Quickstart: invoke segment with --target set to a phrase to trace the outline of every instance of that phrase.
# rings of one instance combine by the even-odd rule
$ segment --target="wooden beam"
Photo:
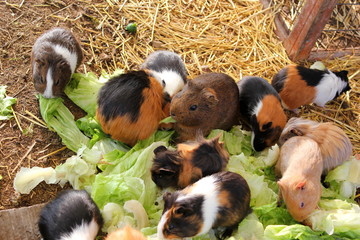
[[[318,38],[319,38],[324,27],[330,18],[332,12],[338,1],[336,0],[306,0],[306,2],[297,18],[293,28],[289,36],[284,42],[284,46],[286,49],[290,59],[293,61],[297,61],[301,60],[306,59],[309,55]]]
[[[309,61],[314,61],[326,59],[332,59],[342,57],[346,55],[355,55],[360,56],[360,47],[356,47],[358,48],[349,48],[338,50],[322,50],[312,51],[310,54],[308,58]]]

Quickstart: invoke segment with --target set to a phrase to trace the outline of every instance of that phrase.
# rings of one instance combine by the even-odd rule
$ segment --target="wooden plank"
[[[297,18],[294,27],[288,37],[284,42],[284,46],[286,49],[291,60],[296,61],[306,59],[309,55],[318,38],[319,38],[324,27],[330,18],[333,10],[337,3],[337,0],[306,0],[306,2],[302,9],[300,14]]]
[[[39,240],[41,237],[38,229],[38,225],[37,225],[40,212],[42,208],[45,204],[39,204],[29,207],[25,207],[21,208],[4,210],[0,211],[0,232],[1,234],[0,239],[13,240]]]
[[[358,48],[349,48],[338,50],[322,50],[312,51],[309,56],[308,59],[310,61],[314,61],[326,59],[332,59],[342,57],[346,55],[355,55],[360,56],[360,47],[356,47]]]

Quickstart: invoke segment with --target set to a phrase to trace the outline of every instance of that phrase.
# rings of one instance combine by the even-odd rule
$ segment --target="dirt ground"
[[[92,41],[100,40],[91,34],[112,29],[100,29],[98,20],[94,17],[101,14],[95,11],[91,4],[106,2],[99,0],[84,0],[80,1],[62,0],[42,0],[20,1],[11,1],[1,1],[0,6],[0,42],[1,46],[0,53],[0,85],[7,85],[7,95],[17,98],[17,103],[14,107],[19,123],[14,119],[0,122],[0,174],[3,178],[0,182],[0,210],[46,202],[54,197],[61,188],[56,185],[48,185],[43,183],[38,186],[28,195],[17,195],[13,188],[13,180],[16,173],[22,167],[32,167],[36,166],[47,167],[54,167],[63,162],[74,153],[67,149],[61,151],[56,154],[47,157],[43,157],[62,148],[61,140],[57,134],[35,124],[28,119],[34,119],[31,115],[41,118],[31,75],[30,64],[31,49],[35,39],[45,31],[56,26],[63,26],[71,29],[81,41],[85,58],[82,65],[77,71],[92,71],[99,74],[101,69],[110,69],[114,67],[119,67],[127,69],[136,66],[140,59],[128,59],[117,55],[117,49],[108,47],[104,39],[103,52],[97,52],[98,58],[93,57],[94,50],[91,46]],[[64,101],[77,118],[85,114],[69,100]],[[128,36],[125,30],[119,30],[123,36],[135,46],[140,43]],[[113,57],[119,57],[119,64],[115,66],[111,64]],[[131,18],[120,18],[124,25],[128,22],[131,22]],[[153,46],[163,44],[160,42],[152,41]],[[151,41],[147,39],[142,41],[147,44]],[[118,41],[114,35],[114,43]]]

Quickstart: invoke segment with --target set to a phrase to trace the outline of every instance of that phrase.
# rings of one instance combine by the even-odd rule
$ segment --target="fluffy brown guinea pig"
[[[280,145],[284,144],[287,140],[294,136],[305,136],[310,138],[317,142],[320,147],[322,155],[324,166],[323,172],[326,173],[341,164],[345,161],[349,159],[352,154],[352,145],[350,140],[344,131],[332,123],[319,123],[314,121],[301,118],[296,118],[294,117],[289,120],[284,129],[280,137],[279,142]]]
[[[204,234],[213,228],[223,227],[225,230],[222,235],[222,238],[230,236],[232,232],[245,217],[251,212],[250,203],[250,189],[245,179],[238,174],[231,172],[220,172],[203,178],[182,190],[172,193],[165,193],[163,197],[165,202],[163,213],[157,228],[158,239],[163,239],[186,238]]]
[[[335,72],[325,69],[326,70],[311,69],[295,65],[289,65],[277,73],[272,80],[272,84],[281,97],[282,103],[285,108],[296,112],[297,108],[303,105],[314,103],[322,108],[329,101],[334,99],[346,91],[350,90],[349,82],[347,76],[348,72],[346,71]]]
[[[123,228],[110,233],[105,239],[106,240],[146,240],[147,238],[139,231],[127,225]]]
[[[31,61],[34,86],[36,90],[46,98],[51,98],[61,96],[67,83],[69,82],[71,76],[80,64],[83,58],[82,50],[78,41],[71,31],[63,28],[53,28],[43,34],[36,40],[32,49]]]
[[[196,141],[190,141],[183,143],[177,145],[177,150],[172,151],[163,146],[160,146],[154,150],[155,156],[153,161],[153,165],[151,169],[152,178],[156,185],[162,188],[170,187],[183,188],[195,182],[201,178],[224,170],[228,162],[229,156],[228,152],[225,149],[222,142],[219,142],[219,137],[208,140],[200,138]]]
[[[252,137],[251,142],[255,151],[261,151],[267,147],[273,146],[278,140],[287,120],[287,118],[281,106],[280,97],[273,87],[264,79],[259,77],[244,77],[237,83],[239,88],[239,96],[241,120],[251,128],[252,132]]]
[[[303,222],[316,208],[321,196],[321,183],[320,181],[323,167],[323,163],[320,149],[317,143],[310,138],[302,136],[294,136],[284,143],[280,149],[280,156],[275,168],[277,175],[282,175],[281,179],[277,182],[280,190],[280,194],[283,199],[290,214],[296,221]]]
[[[110,79],[100,90],[98,98],[98,106],[96,116],[100,123],[104,132],[111,135],[112,138],[120,141],[132,146],[139,140],[146,139],[157,130],[160,121],[169,116],[169,108],[170,100],[163,93],[163,89],[160,83],[152,77],[148,75],[146,71],[133,71],[116,76]]]
[[[192,80],[189,80],[183,89],[172,98],[170,110],[171,115],[176,121],[174,128],[179,133],[179,141],[194,140],[196,137],[197,132],[199,128],[206,137],[212,129],[222,129],[227,130],[238,123],[239,109],[239,104],[238,100],[239,92],[235,81],[228,75],[220,73],[208,73],[200,75]]]

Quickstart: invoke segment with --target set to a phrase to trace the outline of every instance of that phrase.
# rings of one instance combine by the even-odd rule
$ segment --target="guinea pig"
[[[163,88],[159,82],[149,75],[146,71],[141,70],[139,71],[133,71],[116,76],[112,78],[100,89],[98,97],[98,107],[96,112],[96,116],[100,123],[104,132],[110,135],[114,139],[118,140],[132,146],[139,140],[145,139],[151,136],[157,129],[161,120],[169,116],[170,101],[163,92]]]
[[[280,156],[275,168],[276,173],[282,175],[281,179],[277,182],[280,191],[280,195],[283,199],[290,214],[296,221],[303,222],[316,208],[321,196],[321,176],[323,164],[320,148],[316,142],[310,138],[302,136],[297,136],[291,138],[283,144],[280,150]]]
[[[210,140],[207,140],[203,138],[198,141],[191,141],[176,145],[178,150],[172,151],[163,146],[160,146],[154,150],[155,156],[153,161],[153,165],[151,169],[152,178],[156,185],[162,188],[170,187],[183,188],[195,182],[201,178],[224,170],[228,162],[229,156],[228,152],[226,151],[222,142],[219,142],[219,136]]]
[[[65,87],[69,81],[72,75],[80,64],[83,58],[82,50],[78,41],[71,31],[63,28],[53,28],[43,34],[36,40],[32,49],[31,61],[34,86],[36,90],[46,98],[50,98],[57,97],[62,95]]]
[[[97,206],[86,191],[82,190],[66,190],[59,193],[56,198],[45,205],[40,214],[38,225],[41,235],[44,240],[55,240],[88,239],[86,240],[95,239],[103,224],[103,219]]]
[[[170,51],[160,50],[152,53],[146,58],[145,62],[141,65],[141,69],[148,70],[151,75],[158,81],[162,84],[165,93],[172,97],[183,88],[187,81],[187,71],[184,63],[178,54]]]
[[[264,79],[259,77],[245,77],[237,83],[239,88],[240,115],[242,121],[250,127],[252,131],[252,137],[251,141],[253,149],[256,151],[260,151],[275,144],[278,140],[287,120],[287,118],[281,106],[280,97],[273,87]]]
[[[194,140],[196,137],[197,132],[199,128],[206,137],[212,129],[221,129],[228,130],[234,125],[238,124],[239,110],[239,101],[238,103],[239,92],[235,81],[228,75],[220,73],[206,73],[188,81],[184,88],[174,96],[171,102],[170,111],[172,117],[176,121],[174,127],[179,136],[179,141]]]
[[[109,234],[105,239],[106,240],[146,240],[147,238],[139,231],[127,225],[127,226],[123,227],[125,228],[119,229]]]
[[[312,139],[317,142],[321,150],[322,157],[324,166],[323,173],[327,174],[326,173],[341,164],[345,161],[349,159],[352,154],[352,145],[350,140],[344,131],[332,123],[319,123],[314,121],[301,118],[296,118],[294,117],[289,120],[284,129],[280,137],[279,141],[279,145],[283,144],[292,137],[297,136],[305,136]]]
[[[297,108],[303,105],[313,103],[323,108],[327,102],[334,99],[346,91],[350,90],[349,82],[347,76],[348,72],[346,71],[335,72],[325,69],[326,70],[311,69],[295,65],[289,65],[278,72],[273,78],[271,83],[281,97],[283,107],[290,110],[297,112]]]
[[[164,199],[164,208],[163,213],[157,228],[158,239],[186,238],[204,234],[213,228],[222,227],[226,228],[222,237],[224,238],[231,235],[233,229],[237,227],[240,222],[251,212],[250,203],[250,189],[245,179],[238,174],[231,172],[220,172],[203,178],[182,190],[172,193],[165,193],[163,197]]]

